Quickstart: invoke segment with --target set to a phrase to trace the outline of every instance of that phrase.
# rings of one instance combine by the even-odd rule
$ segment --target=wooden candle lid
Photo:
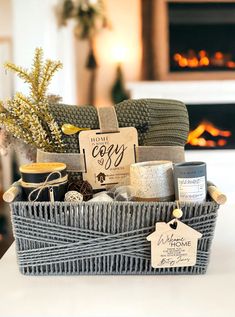
[[[53,174],[50,176],[50,180],[59,179],[57,178],[63,177],[67,174],[66,171],[66,164],[58,162],[42,162],[40,163],[34,163],[23,165],[20,168],[21,175],[22,179],[23,182],[32,183],[40,183],[45,181],[49,174]]]
[[[55,171],[62,171],[66,169],[66,164],[57,162],[42,162],[38,163],[34,163],[22,165],[20,168],[20,172],[22,173],[31,174],[42,174],[49,173]]]

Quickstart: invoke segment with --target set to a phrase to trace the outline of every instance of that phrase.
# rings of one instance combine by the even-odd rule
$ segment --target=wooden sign
[[[197,250],[197,246],[198,240],[202,237],[201,233],[188,226],[177,219],[173,219],[173,220],[167,223],[163,222],[156,223],[156,231],[149,235],[146,240],[151,241],[151,263],[152,267],[157,268],[180,267],[189,266],[193,266],[196,264]]]
[[[120,128],[118,132],[112,133],[100,133],[100,130],[81,131],[79,135],[80,152],[84,153],[86,170],[83,174],[83,179],[88,181],[92,185],[93,189],[98,189],[117,184],[129,184],[130,165],[135,162],[135,148],[138,144],[138,139],[137,130],[133,127],[129,127],[125,128]]]

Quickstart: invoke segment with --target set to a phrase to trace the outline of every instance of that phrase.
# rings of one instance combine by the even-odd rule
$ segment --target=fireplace
[[[188,138],[188,142],[185,149],[235,149],[235,104],[203,104],[197,105],[193,105],[187,105],[189,115],[190,125],[190,132]]]
[[[169,48],[170,72],[201,71],[234,71],[235,67],[235,3],[168,3],[169,27]]]
[[[128,89],[132,98],[136,99],[141,98],[160,98],[181,100],[186,104],[189,114],[190,132],[186,148],[191,150],[201,150],[205,149],[210,150],[218,149],[222,150],[227,149],[231,149],[235,150],[235,80],[219,80],[217,81],[144,81],[128,83]]]
[[[148,1],[142,0],[143,14],[142,13],[143,57],[143,79],[164,80],[203,80],[226,79],[235,79],[235,0],[222,0],[218,1],[208,0],[157,0]]]

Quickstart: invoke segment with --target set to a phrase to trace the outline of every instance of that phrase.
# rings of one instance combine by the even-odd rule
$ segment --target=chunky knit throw
[[[131,100],[131,99],[122,102],[114,106],[116,111],[117,116],[120,127],[127,127],[131,126],[136,127],[138,133],[139,145],[152,146],[184,146],[186,142],[189,129],[188,113],[186,107],[182,102],[174,100],[154,99],[145,99]],[[79,127],[88,127],[92,129],[99,129],[99,124],[96,107],[90,106],[73,106],[61,104],[50,106],[50,110],[60,127],[65,123],[69,123]],[[79,151],[78,134],[69,136],[63,135],[66,146],[66,152],[71,152],[78,153]]]

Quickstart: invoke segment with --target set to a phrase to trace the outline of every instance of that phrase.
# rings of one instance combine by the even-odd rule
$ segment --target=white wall
[[[0,0],[0,99],[4,100],[12,96],[13,90],[12,79],[12,75],[6,75],[3,65],[5,61],[12,58],[12,9],[10,0]],[[12,172],[10,154],[6,156],[0,156],[0,163],[1,167],[0,170],[0,186],[1,190],[6,190],[10,186],[12,178]]]
[[[12,13],[11,0],[0,0],[0,37],[4,36],[5,37],[11,37],[12,31]]]
[[[97,36],[96,45],[96,51],[98,63],[99,65],[97,77],[96,94],[96,106],[112,104],[110,95],[112,86],[115,80],[117,62],[118,58],[117,56],[119,51],[123,51],[122,65],[125,81],[134,81],[140,79],[141,61],[141,9],[139,0],[106,0],[107,15],[112,25],[112,30],[104,30]],[[87,86],[89,75],[85,67],[88,50],[86,41],[77,40],[76,50],[77,52],[77,66],[78,92],[78,100],[79,104],[83,104],[87,102]]]
[[[11,75],[6,75],[3,65],[6,60],[12,59],[12,12],[11,1],[7,0],[0,0],[0,99],[5,99],[10,98],[13,92],[12,77]]]
[[[57,94],[63,97],[64,102],[73,104],[76,103],[76,88],[74,63],[74,39],[72,29],[72,25],[66,28],[58,29],[55,11],[58,0],[12,0],[13,18],[13,38],[14,48],[13,55],[15,63],[25,67],[30,67],[34,52],[36,47],[41,47],[44,49],[45,57],[53,59],[60,59],[64,65],[63,70],[59,71],[53,80],[49,90],[50,93]],[[15,79],[15,90],[23,92],[26,92],[25,84],[19,79]]]
[[[71,23],[66,27],[58,29],[55,14],[55,6],[61,1],[57,0],[7,0],[12,3],[13,17],[13,37],[14,47],[13,56],[16,63],[25,67],[29,67],[33,56],[34,49],[39,46],[44,49],[46,57],[57,59],[59,58],[64,64],[64,69],[58,73],[52,83],[50,92],[62,95],[63,98],[66,103],[83,104],[87,102],[87,92],[89,73],[85,67],[88,50],[87,42],[75,39],[73,29],[73,24]],[[140,0],[106,0],[107,15],[112,25],[112,30],[102,30],[97,37],[96,46],[96,50],[99,67],[97,76],[96,95],[96,105],[111,105],[111,88],[115,80],[117,61],[116,53],[120,50],[124,50],[124,54],[122,63],[125,81],[139,80],[140,76],[141,54],[141,30],[140,7]],[[19,79],[15,79],[15,89],[25,92],[25,86]]]

